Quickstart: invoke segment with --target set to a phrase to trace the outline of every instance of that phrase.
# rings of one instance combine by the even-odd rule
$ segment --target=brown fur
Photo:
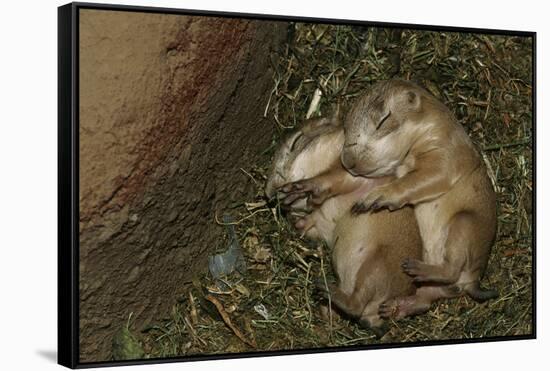
[[[479,288],[479,281],[484,273],[496,232],[496,198],[482,159],[467,134],[445,106],[424,90],[410,82],[399,80],[391,80],[378,84],[355,104],[345,122],[346,136],[341,162],[354,174],[369,177],[396,175],[395,179],[364,195],[352,210],[357,213],[383,209],[397,210],[408,205],[413,205],[423,242],[423,260],[411,258],[404,261],[402,267],[416,282],[425,284],[414,296],[393,300],[380,308],[383,316],[401,317],[426,311],[433,300],[442,297],[458,296],[464,291],[477,300],[484,300],[496,296],[494,291],[484,291]]]
[[[409,256],[421,257],[421,240],[412,208],[405,208],[393,213],[386,211],[358,216],[351,215],[349,210],[359,197],[389,179],[367,179],[353,176],[344,169],[340,162],[341,149],[344,142],[343,128],[337,118],[307,120],[302,126],[283,141],[276,154],[266,186],[266,193],[269,198],[278,194],[282,202],[289,206],[291,214],[296,218],[296,226],[306,237],[324,241],[333,248],[333,268],[338,277],[338,285],[329,284],[329,294],[336,307],[362,323],[376,329],[384,323],[378,312],[380,304],[396,297],[414,294],[415,289],[411,278],[401,272],[399,268],[400,261]]]

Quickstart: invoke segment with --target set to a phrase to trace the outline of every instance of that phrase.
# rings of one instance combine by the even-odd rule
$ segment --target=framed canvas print
[[[532,32],[323,19],[78,3],[59,7],[59,184],[59,279],[59,363],[70,368],[491,341],[535,339],[535,67],[536,34]]]

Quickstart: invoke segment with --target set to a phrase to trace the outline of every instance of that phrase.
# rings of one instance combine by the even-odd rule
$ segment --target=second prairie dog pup
[[[479,301],[495,297],[497,292],[480,290],[479,281],[484,273],[495,236],[497,223],[495,194],[483,161],[467,134],[448,109],[432,95],[411,82],[400,80],[390,80],[376,84],[369,93],[357,101],[345,121],[346,140],[342,154],[342,163],[353,174],[368,177],[395,175],[396,179],[369,192],[351,210],[357,213],[383,209],[395,210],[413,204],[423,243],[423,260],[411,258],[404,261],[402,265],[404,271],[422,285],[417,291],[416,295],[392,300],[381,307],[381,314],[386,317],[398,318],[427,311],[433,301],[438,298],[458,296],[464,292]]]
[[[296,226],[306,237],[325,241],[332,249],[332,264],[338,279],[338,285],[329,284],[329,294],[334,305],[364,325],[372,328],[379,336],[384,332],[381,328],[384,323],[378,312],[380,304],[398,296],[412,295],[415,290],[412,279],[400,270],[400,261],[409,256],[421,257],[421,240],[412,208],[405,208],[392,213],[385,211],[376,214],[350,215],[349,210],[355,201],[379,183],[387,181],[354,177],[343,168],[340,161],[341,150],[344,142],[344,134],[338,117],[309,120],[282,142],[275,155],[272,168],[266,186],[266,195],[271,198],[278,192],[282,194],[282,202],[287,204],[298,219]],[[325,285],[319,285],[320,289],[326,294]],[[306,205],[306,196],[310,198],[310,205]],[[305,215],[299,210],[306,210]]]

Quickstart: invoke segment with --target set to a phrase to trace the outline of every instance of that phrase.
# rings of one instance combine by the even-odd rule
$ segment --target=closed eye
[[[290,152],[294,151],[296,143],[303,135],[303,133],[301,132],[296,136],[291,144],[290,148]]]
[[[281,171],[277,170],[276,173],[278,175],[284,180],[286,180],[286,176]]]
[[[391,111],[388,111],[388,112],[380,121],[377,125],[375,129],[376,130],[378,130],[391,114]]]

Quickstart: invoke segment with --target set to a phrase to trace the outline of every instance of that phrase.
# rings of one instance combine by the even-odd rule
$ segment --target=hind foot
[[[427,301],[415,295],[412,296],[402,297],[389,300],[380,305],[378,313],[382,318],[398,320],[405,317],[423,313],[429,310],[432,301]]]

